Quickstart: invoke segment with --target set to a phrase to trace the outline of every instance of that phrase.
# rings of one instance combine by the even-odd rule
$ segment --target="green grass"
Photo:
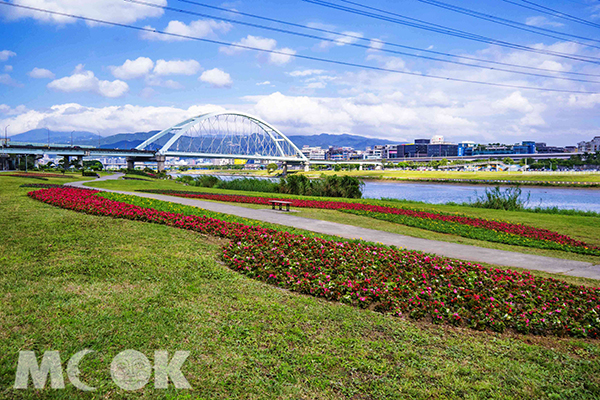
[[[495,334],[416,323],[284,291],[250,279],[229,270],[218,261],[220,240],[195,233],[159,225],[80,214],[39,203],[25,196],[29,189],[17,187],[28,180],[0,176],[0,221],[5,221],[0,232],[0,398],[71,398],[83,395],[67,383],[66,390],[18,391],[12,389],[19,350],[61,350],[64,367],[69,356],[87,347],[97,351],[80,364],[82,380],[98,388],[91,397],[122,398],[174,398],[179,395],[191,398],[289,399],[304,398],[517,398],[592,398],[600,396],[600,345],[598,341]],[[109,372],[110,359],[124,349],[137,349],[151,357],[155,349],[188,350],[192,353],[182,370],[194,389],[190,391],[154,390],[151,384],[136,393],[123,392],[111,382]]]
[[[520,211],[493,210],[457,205],[438,205],[405,201],[358,200],[344,199],[344,201],[359,202],[382,205],[403,206],[428,211],[463,214],[468,216],[512,222],[552,230],[591,244],[600,245],[600,223],[598,218],[578,215],[543,214]],[[382,221],[375,221],[369,217],[358,216],[331,210],[326,210],[299,208],[294,215],[315,219],[324,220],[422,238],[476,246],[545,256],[583,261],[600,264],[600,257],[590,256],[558,251],[515,246],[470,239],[454,235],[444,234]],[[241,194],[255,196],[303,198],[299,196],[277,194],[268,194],[256,192],[243,192],[210,188],[202,188],[183,185],[174,181],[154,180],[146,182],[115,180],[94,183],[89,185],[105,188],[120,190],[134,190],[168,189],[233,194]],[[265,206],[237,203],[236,205],[251,208],[269,208]],[[341,201],[334,198],[328,200]]]

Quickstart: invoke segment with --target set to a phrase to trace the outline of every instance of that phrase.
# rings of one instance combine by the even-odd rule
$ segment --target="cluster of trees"
[[[523,165],[527,164],[530,169],[547,169],[556,170],[561,167],[567,168],[571,169],[571,168],[587,166],[600,166],[600,152],[595,153],[575,154],[568,159],[551,159],[535,160],[531,158],[520,160],[519,164]]]

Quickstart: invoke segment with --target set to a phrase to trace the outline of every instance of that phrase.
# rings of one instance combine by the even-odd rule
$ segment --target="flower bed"
[[[386,178],[386,180],[412,181],[425,182],[429,182],[458,183],[462,184],[466,183],[471,184],[481,184],[488,185],[492,184],[511,185],[551,186],[576,186],[596,187],[600,186],[600,183],[596,182],[561,181],[547,181],[525,180],[488,179],[478,179],[456,178]]]
[[[63,187],[63,185],[61,184],[38,183],[31,183],[27,184],[23,184],[19,186],[21,187],[30,188],[56,188]]]
[[[533,277],[531,274],[485,268],[476,264],[360,242],[345,242],[312,237],[210,218],[205,216],[166,212],[107,199],[96,195],[97,191],[74,188],[52,188],[31,192],[28,196],[52,205],[85,213],[162,224],[231,239],[224,247],[222,257],[229,267],[256,279],[294,291],[375,310],[429,321],[499,331],[511,329],[524,333],[597,337],[600,332],[600,288],[577,287],[558,280]]]
[[[26,178],[35,178],[45,180],[48,180],[44,178],[76,178],[70,175],[59,174],[47,173],[12,173],[10,174],[6,174],[5,176],[19,177]]]
[[[46,181],[49,180],[45,177],[39,175],[33,174],[25,174],[14,173],[10,174],[4,174],[0,175],[1,176],[15,177],[22,178],[26,178],[42,180]]]
[[[591,255],[600,255],[600,248],[552,231],[519,224],[475,218],[461,215],[453,215],[402,208],[336,201],[291,199],[277,198],[291,202],[291,206],[300,207],[338,210],[443,233],[450,233],[466,237],[482,240],[530,247],[559,250]],[[161,190],[148,192],[165,194],[182,197],[195,198],[220,201],[268,205],[271,198],[250,196]]]

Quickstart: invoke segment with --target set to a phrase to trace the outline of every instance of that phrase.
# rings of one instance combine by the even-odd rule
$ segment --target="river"
[[[486,188],[490,188],[493,186],[479,185],[447,184],[400,182],[365,181],[363,197],[370,198],[382,198],[382,197],[411,200],[437,204],[451,202],[461,203],[466,202],[483,194]],[[521,186],[523,197],[530,196],[528,207],[555,207],[566,209],[600,212],[600,189],[579,188],[535,187]]]

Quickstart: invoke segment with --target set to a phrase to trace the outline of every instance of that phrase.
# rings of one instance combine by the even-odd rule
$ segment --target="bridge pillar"
[[[135,169],[135,159],[130,157],[127,157],[126,159],[127,165],[127,169]]]
[[[284,162],[282,165],[282,175],[285,176],[286,176],[288,171],[288,167],[287,163]]]
[[[363,169],[363,164],[361,164],[363,163],[359,164],[359,171],[362,171]]]
[[[156,155],[157,169],[159,173],[164,171],[165,169],[165,164],[166,156],[162,155]]]
[[[309,172],[310,170],[310,162],[309,164],[308,162],[304,164],[304,172]]]

